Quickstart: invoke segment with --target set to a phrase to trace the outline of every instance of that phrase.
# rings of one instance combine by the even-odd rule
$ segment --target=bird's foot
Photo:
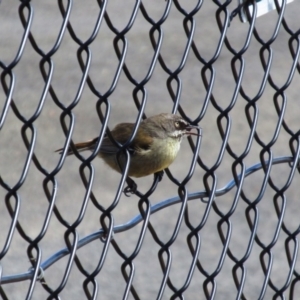
[[[164,171],[160,171],[156,173],[153,175],[157,176],[158,180],[159,183],[162,179],[164,174]]]
[[[126,181],[128,185],[127,186],[124,190],[125,191],[123,191],[126,197],[130,197],[130,194],[135,194],[137,190],[137,185],[134,180],[133,180],[129,177],[127,177]]]

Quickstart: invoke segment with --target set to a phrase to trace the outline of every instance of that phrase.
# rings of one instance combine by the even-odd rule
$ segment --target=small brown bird
[[[166,113],[161,114],[150,117],[142,121],[133,140],[128,149],[130,156],[130,164],[128,174],[131,177],[142,177],[160,172],[166,168],[173,162],[177,155],[180,148],[180,144],[184,135],[199,135],[190,131],[200,127],[191,125],[180,116]],[[117,160],[117,155],[119,148],[105,135],[98,154],[112,169],[122,173],[119,165],[123,166],[126,162],[126,154],[122,152],[119,156],[119,164]],[[119,123],[111,132],[113,138],[118,142],[122,144],[126,143],[132,133],[135,123]],[[89,141],[75,144],[77,151],[93,150],[99,137]],[[67,154],[69,155],[73,154],[73,151],[70,147]],[[55,151],[61,153],[63,149],[59,149]]]

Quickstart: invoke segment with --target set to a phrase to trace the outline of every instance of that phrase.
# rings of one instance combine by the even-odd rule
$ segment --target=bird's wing
[[[153,141],[151,137],[149,136],[144,128],[143,124],[142,122],[134,139],[128,149],[130,153],[134,155],[137,152],[149,150]],[[126,143],[131,134],[135,124],[129,123],[123,123],[117,125],[111,132],[114,139],[118,142],[122,144]],[[106,136],[103,141],[101,145],[100,151],[104,153],[115,154],[120,149],[112,143],[110,139]]]
[[[142,121],[134,139],[131,144],[128,148],[128,151],[133,155],[138,152],[140,153],[145,151],[149,151],[152,143],[153,139],[149,134]],[[126,143],[131,134],[135,124],[129,123],[123,123],[117,125],[111,132],[114,139],[118,142],[122,144]],[[100,152],[108,154],[116,154],[119,149],[110,139],[106,134],[100,147]],[[95,146],[98,141],[98,137],[88,141],[75,144],[76,149],[80,152],[88,150],[93,150]],[[67,155],[73,154],[71,147],[68,150]],[[63,148],[56,150],[56,152],[62,153]]]

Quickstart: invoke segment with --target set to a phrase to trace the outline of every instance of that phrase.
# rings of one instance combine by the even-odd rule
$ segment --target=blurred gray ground
[[[28,118],[35,112],[44,84],[39,68],[41,58],[27,41],[24,53],[14,69],[15,83],[13,98],[20,112]],[[50,172],[55,168],[60,157],[54,150],[63,146],[65,139],[59,119],[62,112],[48,95],[40,117],[34,123],[37,133],[37,137],[34,151],[44,168]],[[28,176],[19,191],[21,199],[19,221],[27,234],[33,239],[39,234],[47,213],[48,203],[42,184],[44,177],[31,162]],[[20,133],[22,124],[10,109],[0,135],[0,173],[7,185],[14,186],[18,181],[25,162],[27,151]],[[66,31],[60,48],[52,58],[55,67],[52,84],[59,99],[67,105],[75,98],[82,74],[76,56],[78,46]],[[57,177],[58,185],[56,204],[63,217],[70,223],[75,221],[80,211],[85,190],[79,175],[80,162],[74,157],[68,157]],[[156,299],[162,279],[162,274],[157,255],[160,248],[154,241],[151,234],[147,233],[140,253],[134,261],[135,273],[133,284],[142,299]],[[92,64],[89,74],[96,88],[103,94],[108,90],[114,77],[118,62],[113,46],[114,35],[103,21],[97,39],[91,44]],[[146,76],[153,54],[153,50],[149,38],[150,25],[139,12],[132,28],[126,35],[128,48],[126,63],[135,79],[140,80]],[[41,49],[46,53],[55,43],[62,21],[56,1],[32,1],[34,16],[31,31]],[[18,15],[19,2],[3,1],[0,5],[0,60],[7,65],[15,58],[24,31]],[[200,73],[203,66],[190,51],[186,66],[180,74],[182,85],[181,104],[186,114],[192,119],[200,113],[206,93]],[[163,25],[164,37],[161,53],[170,70],[176,69],[180,63],[186,43],[186,37],[182,25],[183,17],[173,5],[170,15]],[[196,24],[195,41],[202,56],[208,60],[214,55],[220,35],[214,14],[218,7],[211,1],[204,1],[203,7],[195,16]],[[77,142],[95,137],[100,133],[101,126],[95,107],[97,99],[86,84],[81,100],[73,111],[76,119],[73,137],[73,141]],[[120,270],[123,261],[111,246],[102,270],[97,277],[99,285],[99,299],[122,299],[125,287],[125,282]],[[134,122],[137,116],[137,110],[132,99],[133,86],[123,73],[114,92],[109,98],[111,109],[109,127],[123,121]],[[218,216],[212,209],[206,224],[200,233],[201,238],[200,261],[207,272],[213,272],[217,267],[223,247],[217,229]],[[203,131],[200,153],[203,162],[211,167],[217,160],[222,140],[216,122],[219,112],[210,104],[200,125]],[[216,74],[213,93],[219,106],[226,109],[234,93],[235,84],[230,65],[233,56],[223,45],[220,57],[214,64]],[[166,87],[167,75],[157,63],[152,79],[146,86],[148,100],[145,112],[148,116],[163,112],[172,112],[173,103]],[[189,230],[183,221],[178,238],[172,246],[172,263],[170,278],[177,288],[184,284],[192,259],[186,240]],[[277,86],[282,86],[286,80],[293,61],[288,48],[289,35],[281,27],[278,37],[272,45],[273,57],[271,75]],[[106,208],[113,202],[121,175],[106,169],[101,159],[92,162],[96,172],[93,191],[99,202]],[[73,5],[70,21],[78,37],[84,41],[91,35],[99,11],[96,1],[75,1]],[[246,61],[242,87],[249,96],[255,96],[264,77],[259,55],[260,45],[253,37],[250,46],[244,57]],[[8,252],[1,262],[2,276],[24,273],[30,266],[26,251],[28,245],[16,230]],[[258,136],[267,144],[273,136],[278,119],[273,102],[275,92],[268,84],[259,102]],[[232,226],[230,249],[237,258],[242,257],[247,249],[250,233],[245,214],[246,204],[240,199],[235,212],[230,219]],[[249,128],[244,111],[246,101],[241,96],[229,114],[232,120],[229,144],[235,153],[243,153],[249,134]],[[268,187],[258,207],[259,211],[258,233],[263,242],[268,244],[274,236],[277,219],[273,203],[274,190]],[[250,257],[245,264],[247,271],[244,291],[247,299],[257,299],[264,279],[260,258],[261,248],[254,244]],[[47,233],[39,244],[43,261],[65,246],[63,235],[66,229],[53,214]],[[173,232],[181,205],[174,205],[151,216],[151,221],[161,241],[168,241]],[[273,252],[272,282],[279,288],[284,285],[289,271],[284,243],[287,236],[282,231]],[[287,198],[287,207],[284,220],[291,232],[299,226],[299,175],[296,173],[291,186],[285,194]],[[236,290],[232,275],[233,262],[227,256],[221,271],[216,279],[217,289],[215,299],[236,299]],[[298,95],[300,78],[297,73],[286,93],[288,101],[284,118],[290,128],[296,131],[300,128]],[[121,30],[129,20],[135,1],[116,1],[109,1],[107,10],[114,26]],[[138,214],[138,197],[122,198],[113,212],[115,225],[123,224]],[[74,263],[70,277],[61,295],[61,299],[86,299],[81,285],[85,278]],[[99,218],[101,214],[90,201],[85,216],[78,229],[79,239],[100,229]],[[95,268],[103,247],[100,241],[95,241],[77,252],[84,267],[91,272]],[[188,172],[192,156],[187,140],[184,140],[180,154],[170,169],[175,177],[182,180]],[[248,27],[236,17],[229,27],[227,36],[232,46],[238,50],[244,45]],[[134,250],[141,229],[140,224],[133,229],[113,236],[121,248],[128,256]],[[257,19],[256,29],[266,42],[272,35],[279,15],[274,11]],[[0,186],[0,250],[6,240],[11,220],[5,204],[6,191]],[[45,280],[54,290],[62,279],[67,262],[65,257],[45,271]],[[177,195],[177,187],[165,176],[150,200],[152,204]],[[233,160],[227,152],[215,173],[218,178],[217,189],[221,188],[233,178],[231,167]],[[202,285],[205,277],[196,269],[189,288],[185,293],[185,299],[205,299]],[[263,175],[261,171],[246,178],[243,189],[249,199],[255,199],[260,191]],[[2,286],[10,299],[25,299],[30,281],[26,281]],[[286,7],[285,18],[292,30],[299,30],[299,2],[295,1]],[[283,129],[272,150],[274,156],[291,155],[288,143],[290,136]],[[205,207],[199,200],[189,201],[188,208],[191,221],[195,226],[201,221]],[[272,167],[271,175],[274,182],[279,188],[285,184],[289,170],[288,164]],[[161,0],[143,2],[149,15],[155,20],[159,19],[167,3]],[[197,165],[194,175],[188,184],[188,192],[203,191],[203,170]],[[230,209],[236,189],[215,200],[224,214]],[[259,161],[260,146],[254,141],[248,156],[244,160],[247,167]],[[48,295],[37,282],[32,299],[46,299]],[[152,177],[136,180],[142,192],[147,190],[152,182]],[[196,5],[193,0],[182,3],[187,11]],[[1,85],[0,90],[1,111],[4,104],[5,96]],[[167,286],[163,299],[169,299],[173,293]],[[275,292],[268,287],[265,299],[271,299]],[[235,2],[230,5],[231,11],[237,6]]]

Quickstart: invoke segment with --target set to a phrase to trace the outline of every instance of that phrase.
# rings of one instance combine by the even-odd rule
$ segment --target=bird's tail
[[[76,148],[78,152],[80,152],[88,150],[93,150],[98,138],[95,138],[95,139],[87,141],[88,142],[83,142],[75,144],[75,148]],[[75,154],[70,146],[67,152],[67,155],[70,155]],[[60,148],[60,149],[55,150],[56,153],[57,151],[60,155],[63,152],[64,148]]]

